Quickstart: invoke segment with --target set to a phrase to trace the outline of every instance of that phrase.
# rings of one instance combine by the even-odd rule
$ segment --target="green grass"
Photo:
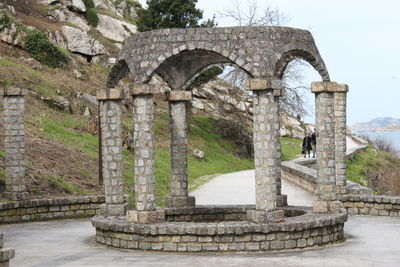
[[[381,158],[386,154],[386,152],[378,151],[370,145],[365,152],[356,154],[352,159],[347,160],[347,178],[352,181],[364,186],[368,186],[368,180],[367,175],[369,171],[376,170],[380,170],[384,167],[381,162]]]
[[[286,161],[294,159],[300,156],[301,154],[301,148],[302,140],[298,139],[289,138],[283,137],[281,142],[282,144],[282,161]]]
[[[204,151],[206,156],[204,160],[200,160],[194,157],[191,150],[189,151],[188,166],[188,173],[189,187],[194,189],[193,185],[199,186],[199,178],[219,174],[234,172],[254,168],[254,163],[253,159],[244,159],[237,156],[234,151],[236,147],[233,143],[222,138],[214,129],[214,120],[208,117],[194,116],[190,121],[189,145],[192,149],[196,148]],[[68,114],[54,117],[42,115],[36,115],[32,121],[33,124],[40,129],[39,133],[46,138],[56,140],[64,145],[76,148],[81,150],[89,157],[96,159],[98,156],[98,137],[81,132],[82,129],[86,122],[86,118],[82,118]],[[171,160],[169,148],[164,146],[164,148],[156,149],[155,153],[156,167],[156,174],[157,202],[161,205],[164,201],[164,197],[168,195],[170,190],[170,168]],[[125,150],[123,155],[124,163],[123,175],[126,186],[126,191],[130,196],[130,204],[134,204],[134,158],[132,152]],[[168,121],[169,119],[167,113],[163,112],[157,115],[154,125],[154,131],[157,139],[167,143],[169,139]],[[283,138],[282,142],[283,152],[283,160],[289,160],[298,156],[300,151],[300,144],[301,140]],[[61,178],[49,178],[52,183],[70,192],[78,193],[78,189],[63,183]],[[126,118],[123,118],[127,128],[132,125],[131,121]],[[83,171],[82,176],[86,179],[90,179],[91,174]],[[203,182],[207,180],[202,179]]]
[[[44,116],[39,116],[35,117],[36,122],[38,122],[42,135],[46,138],[56,140],[66,145],[79,149],[86,153],[86,155],[92,158],[98,158],[98,138],[90,134],[80,132],[86,122],[85,119],[80,118],[69,114],[65,114],[65,115],[56,119],[50,117]]]
[[[89,193],[78,186],[71,185],[62,178],[60,177],[43,177],[44,181],[45,180],[56,187],[65,191],[72,194],[77,195],[88,195]]]

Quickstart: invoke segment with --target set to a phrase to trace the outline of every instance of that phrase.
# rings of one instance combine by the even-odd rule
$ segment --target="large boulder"
[[[132,2],[125,0],[121,0],[123,1],[116,2],[116,7],[119,13],[120,13],[127,17],[131,18],[135,18],[137,17],[137,13],[135,7],[130,3]]]
[[[62,32],[66,40],[67,44],[67,49],[72,52],[79,53],[88,56],[95,56],[105,54],[107,52],[104,46],[98,41],[92,38],[85,32],[81,30],[68,26],[62,26]]]
[[[48,30],[47,29],[46,34],[47,36],[50,41],[55,44],[65,49],[67,49],[68,48],[67,43],[64,38],[61,32],[59,31],[55,31],[55,32]]]
[[[67,4],[68,7],[75,11],[83,13],[86,12],[86,7],[83,1],[81,0],[70,0]]]
[[[116,19],[106,15],[98,14],[99,19],[99,23],[97,27],[96,28],[101,34],[107,38],[117,42],[122,42],[128,37],[132,34],[136,33],[137,32],[137,28],[135,25],[127,23],[121,20]]]
[[[58,97],[41,97],[42,100],[48,104],[51,108],[62,111],[67,113],[71,113],[72,111],[70,102],[68,100],[61,96],[56,96]]]
[[[85,31],[89,31],[91,29],[90,28],[86,22],[80,17],[73,12],[70,11],[66,9],[56,9],[49,11],[48,15],[58,21],[71,23],[77,26],[81,29]]]
[[[109,2],[111,1],[103,0],[93,0],[94,6],[97,9],[107,10],[107,12],[111,12],[114,16],[122,18],[123,17],[123,13],[120,13],[115,7],[115,3]]]

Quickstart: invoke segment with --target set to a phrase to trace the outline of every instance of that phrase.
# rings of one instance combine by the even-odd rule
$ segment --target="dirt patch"
[[[31,196],[59,196],[83,193],[84,194],[95,194],[100,193],[100,187],[97,180],[98,174],[98,163],[96,159],[91,159],[80,150],[66,147],[52,140],[47,140],[37,136],[29,132],[26,137],[27,155],[27,159],[29,166],[26,179],[28,190]],[[67,187],[64,187],[57,183],[60,179],[73,186],[71,190]]]

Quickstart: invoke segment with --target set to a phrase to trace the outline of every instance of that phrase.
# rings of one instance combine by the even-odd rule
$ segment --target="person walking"
[[[316,156],[316,135],[315,130],[311,135],[311,143],[313,154],[313,158],[317,157]]]
[[[304,138],[303,139],[302,148],[304,152],[304,157],[305,159],[308,154],[309,159],[310,157],[310,152],[312,149],[311,140],[312,142],[312,140],[308,133],[306,133]]]

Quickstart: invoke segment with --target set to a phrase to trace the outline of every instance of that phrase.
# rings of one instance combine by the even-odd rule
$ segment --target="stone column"
[[[334,94],[334,105],[335,127],[335,142],[336,146],[335,148],[336,170],[336,190],[337,194],[342,195],[347,194],[346,185],[347,176],[346,171],[346,152],[347,148],[346,139],[346,133],[347,129],[346,124],[346,100],[348,89],[347,85],[344,84],[339,86]]]
[[[334,107],[334,93],[339,85],[332,82],[314,82],[312,85],[312,91],[316,96],[315,104],[316,116],[316,133],[317,143],[316,147],[317,151],[317,188],[316,193],[317,199],[314,203],[313,208],[314,212],[320,213],[329,212],[340,212],[342,205],[340,201],[336,201],[336,197],[335,150],[335,130]]]
[[[281,150],[280,143],[277,136],[279,132],[279,97],[282,91],[282,85],[280,80],[274,80],[270,81],[258,79],[253,79],[246,81],[245,89],[253,91],[253,103],[254,109],[253,116],[254,134],[253,138],[254,144],[255,169],[256,189],[256,210],[249,211],[247,216],[250,221],[261,223],[268,221],[283,221],[283,210],[277,210],[277,194],[278,192],[277,179],[280,178],[279,173],[280,170],[278,158]]]
[[[278,89],[275,93],[274,105],[275,105],[278,111],[278,113],[277,111],[278,116],[274,116],[275,120],[275,124],[274,122],[276,132],[275,135],[275,142],[277,146],[278,150],[277,154],[276,155],[277,166],[278,166],[276,179],[277,195],[277,206],[279,207],[283,207],[288,205],[287,202],[287,195],[282,194],[282,184],[281,180],[282,178],[281,167],[282,153],[281,136],[280,127],[281,129],[280,110],[279,97],[283,96],[280,94],[279,96],[279,91]],[[282,89],[280,92],[282,93]]]
[[[135,84],[130,91],[133,96],[134,105],[133,109],[134,125],[134,146],[135,166],[134,170],[135,178],[135,187],[136,209],[128,211],[127,215],[128,222],[141,223],[150,223],[164,220],[164,213],[161,211],[156,211],[155,198],[155,193],[156,189],[155,184],[155,162],[154,145],[153,122],[154,112],[153,95],[155,91],[154,87],[149,84]]]
[[[188,160],[187,115],[187,109],[186,111],[187,101],[191,100],[192,96],[190,91],[172,91],[165,94],[165,99],[169,101],[170,127],[171,140],[170,144],[171,158],[171,196],[166,198],[166,205],[169,207],[186,207],[195,206],[195,198],[191,196],[188,196]]]
[[[100,114],[101,134],[102,138],[101,142],[102,148],[102,169],[104,181],[103,182],[105,198],[105,203],[100,206],[100,214],[107,216],[120,216],[125,215],[127,205],[124,200],[123,183],[123,166],[122,143],[122,117],[121,102],[123,98],[121,90],[115,89],[109,89],[108,91],[104,90],[100,90],[97,94],[97,99],[99,102]]]
[[[4,126],[5,165],[5,190],[2,197],[15,201],[24,200],[28,199],[29,196],[26,189],[25,178],[25,142],[24,138],[25,134],[24,125],[24,120],[23,115],[24,115],[26,90],[24,89],[12,87],[2,89],[3,100]]]
[[[9,260],[14,258],[15,254],[15,253],[14,249],[8,248],[3,248],[3,235],[4,234],[0,233],[0,267],[8,267],[9,265]]]

